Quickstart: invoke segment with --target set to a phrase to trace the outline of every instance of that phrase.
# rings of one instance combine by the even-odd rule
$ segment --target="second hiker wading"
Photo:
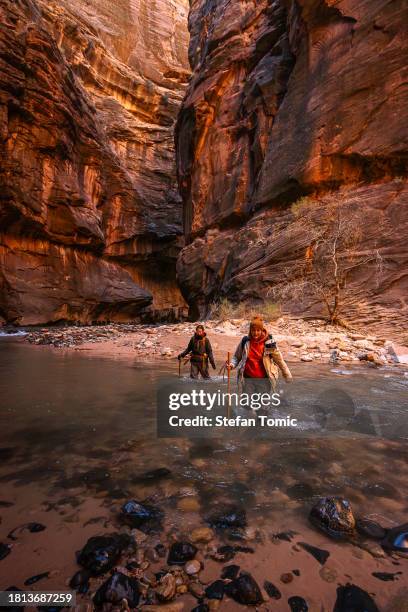
[[[201,376],[206,379],[210,378],[208,367],[209,361],[211,364],[213,369],[216,369],[211,344],[202,325],[198,325],[194,335],[190,340],[186,350],[181,353],[178,357],[179,360],[190,354],[190,378],[197,379],[201,373]]]

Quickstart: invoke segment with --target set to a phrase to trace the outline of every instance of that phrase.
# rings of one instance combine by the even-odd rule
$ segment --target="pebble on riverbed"
[[[168,565],[183,565],[194,558],[196,554],[198,549],[192,544],[188,542],[177,542],[171,545],[167,561]]]

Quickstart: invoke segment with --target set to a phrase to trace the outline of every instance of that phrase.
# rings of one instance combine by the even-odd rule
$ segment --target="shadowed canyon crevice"
[[[298,265],[307,248],[300,233],[293,233],[291,204],[306,196],[320,215],[332,202],[360,210],[365,224],[361,253],[377,249],[383,265],[380,277],[372,265],[357,266],[351,277],[347,317],[366,325],[383,325],[396,332],[405,330],[408,319],[408,250],[407,245],[408,215],[406,182],[407,142],[407,67],[406,4],[402,1],[373,0],[369,2],[317,0],[263,0],[259,2],[192,0],[189,23],[191,36],[189,55],[194,71],[177,125],[177,155],[180,187],[184,202],[184,226],[188,243],[178,259],[178,279],[195,316],[205,315],[213,301],[225,296],[236,301],[244,299],[258,301],[270,295],[271,288],[292,274],[294,282]],[[314,295],[305,296],[301,303],[294,301],[284,304],[290,310],[314,315],[323,314]]]
[[[23,324],[59,321],[129,320],[136,317],[173,316],[188,302],[192,317],[204,316],[218,299],[262,301],[281,280],[295,273],[307,247],[303,236],[293,230],[291,204],[306,196],[320,214],[334,202],[360,210],[365,223],[361,257],[374,248],[381,256],[382,270],[380,277],[372,265],[356,266],[351,277],[347,319],[398,333],[405,330],[408,321],[407,172],[407,15],[404,0],[258,0],[118,0],[115,4],[98,0],[2,0],[0,7],[0,319]],[[305,295],[301,302],[289,301],[283,306],[293,313],[321,315],[321,307],[313,295]]]
[[[1,128],[0,253],[0,314],[5,320],[25,324],[58,321],[127,320],[142,312],[149,316],[174,314],[185,305],[175,281],[175,260],[182,244],[181,201],[177,188],[174,146],[174,125],[190,73],[188,59],[187,0],[119,0],[113,3],[100,0],[3,0],[0,5],[0,124]]]

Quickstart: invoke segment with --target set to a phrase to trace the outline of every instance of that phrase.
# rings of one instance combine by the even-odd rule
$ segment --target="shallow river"
[[[3,588],[41,571],[56,570],[56,586],[75,562],[60,559],[63,546],[68,557],[99,529],[113,530],[118,507],[129,498],[148,499],[160,505],[166,513],[166,531],[181,529],[186,532],[199,525],[217,503],[237,504],[246,508],[250,524],[276,530],[306,526],[308,510],[320,495],[340,495],[349,498],[356,512],[375,518],[388,528],[407,520],[407,407],[408,377],[398,368],[371,369],[362,367],[299,364],[292,367],[297,383],[283,387],[284,410],[296,415],[301,426],[298,436],[283,436],[272,439],[259,435],[247,437],[233,434],[215,439],[159,439],[156,434],[156,392],[163,379],[177,377],[175,365],[144,364],[106,358],[92,358],[79,350],[70,353],[46,348],[31,347],[21,341],[1,338],[0,343],[0,514],[3,518],[0,540],[5,542],[8,530],[29,521],[40,520],[48,525],[43,534],[23,536],[0,566]],[[159,468],[167,468],[153,474],[145,474]]]

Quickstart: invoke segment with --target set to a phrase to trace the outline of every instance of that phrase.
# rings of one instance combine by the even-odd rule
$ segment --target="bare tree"
[[[372,263],[376,267],[377,283],[382,271],[382,259],[378,249],[364,249],[364,217],[362,211],[354,206],[331,202],[323,205],[308,198],[303,198],[292,206],[293,218],[289,233],[298,243],[302,244],[302,252],[295,269],[291,268],[284,271],[284,279],[268,293],[283,301],[303,298],[313,294],[323,303],[327,312],[327,321],[331,324],[347,325],[341,316],[345,303],[349,277],[355,268]]]

